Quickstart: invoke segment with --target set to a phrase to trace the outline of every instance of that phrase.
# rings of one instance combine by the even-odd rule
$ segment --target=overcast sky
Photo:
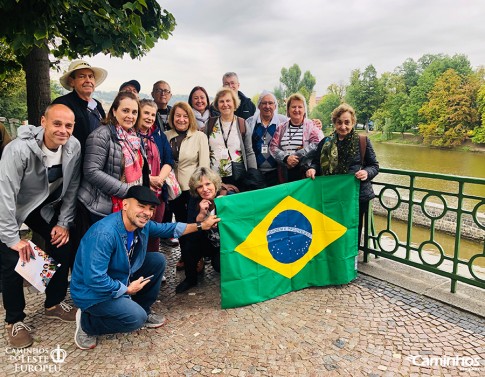
[[[132,79],[140,80],[143,93],[149,94],[153,83],[161,79],[168,81],[174,94],[188,94],[195,85],[202,85],[212,97],[220,86],[223,73],[233,71],[238,73],[242,90],[249,98],[265,89],[271,90],[278,85],[281,69],[297,63],[303,72],[309,70],[316,78],[316,95],[323,95],[331,83],[348,83],[351,71],[358,68],[362,70],[372,63],[380,76],[385,71],[392,71],[407,58],[419,59],[425,53],[466,54],[474,68],[485,63],[485,1],[481,0],[258,0],[239,1],[219,0],[171,0],[159,2],[175,16],[177,24],[171,38],[166,41],[159,41],[150,52],[139,60],[133,60],[128,56],[123,59],[113,59],[100,55],[85,59],[94,65],[108,69],[108,78],[98,89],[104,91],[117,90],[122,82]]]

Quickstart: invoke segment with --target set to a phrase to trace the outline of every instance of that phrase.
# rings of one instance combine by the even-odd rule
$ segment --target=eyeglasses
[[[261,102],[260,105],[265,106],[271,106],[275,104],[276,103],[271,101],[267,101],[265,102]]]
[[[159,94],[170,94],[171,92],[170,90],[164,89],[156,89],[155,88],[154,93]]]

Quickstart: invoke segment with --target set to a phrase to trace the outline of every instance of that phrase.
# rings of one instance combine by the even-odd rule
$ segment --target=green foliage
[[[0,60],[0,80],[4,79],[12,69],[12,65],[21,66],[26,74],[27,95],[29,110],[29,120],[38,119],[43,108],[49,101],[49,65],[47,61],[49,53],[58,58],[67,57],[72,59],[102,53],[117,57],[129,54],[131,58],[139,58],[146,54],[159,39],[168,39],[176,24],[172,14],[162,9],[156,0],[134,0],[130,2],[115,0],[38,0],[34,1],[20,0],[1,0],[0,5],[0,41],[10,49],[11,59]],[[50,63],[56,65],[59,61]]]
[[[156,0],[133,0],[129,2],[102,0],[73,0],[68,2],[63,0],[38,0],[34,2],[21,0],[6,0],[2,2],[1,13],[0,33],[11,48],[20,63],[30,52],[34,46],[42,47],[48,44],[51,53],[57,58],[64,57],[75,58],[103,53],[118,57],[122,57],[126,52],[133,58],[141,57],[150,50],[158,39],[168,39],[175,26],[175,20],[172,14],[161,8]]]
[[[331,124],[331,114],[334,109],[341,104],[341,98],[337,94],[331,93],[322,97],[322,98],[312,111],[310,115],[311,119],[317,118],[321,120],[324,128],[330,124]]]
[[[286,98],[295,93],[299,92],[306,98],[307,104],[316,82],[316,78],[308,71],[305,72],[301,78],[301,69],[296,63],[288,69],[284,67],[281,69],[280,86],[274,90],[280,109],[285,107],[284,102]]]
[[[472,130],[477,126],[478,120],[478,113],[475,103],[475,98],[478,87],[478,80],[471,75],[463,77],[453,69],[447,69],[436,81],[432,89],[428,95],[429,101],[423,104],[418,113],[425,119],[426,123],[420,126],[420,132],[424,138],[424,142],[435,146],[450,147],[459,145],[465,140],[468,131]]]
[[[374,113],[382,103],[384,100],[384,93],[377,77],[377,73],[373,65],[370,65],[365,68],[364,73],[357,69],[351,72],[350,84],[347,88],[346,99],[348,103],[354,107],[357,116],[358,122],[367,124]]]

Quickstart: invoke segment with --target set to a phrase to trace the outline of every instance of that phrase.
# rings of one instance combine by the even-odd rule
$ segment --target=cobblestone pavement
[[[345,286],[304,289],[261,303],[240,308],[225,310],[220,309],[219,275],[208,266],[202,282],[186,294],[174,295],[175,286],[184,276],[184,272],[175,272],[174,266],[179,254],[178,249],[165,249],[168,260],[168,282],[162,287],[158,301],[154,306],[154,311],[163,313],[170,321],[160,329],[144,329],[128,334],[100,337],[96,349],[81,352],[75,345],[73,339],[75,324],[46,319],[43,314],[43,295],[31,292],[27,293],[26,323],[33,328],[35,343],[25,354],[15,355],[7,345],[4,327],[0,331],[0,376],[28,375],[33,376],[218,376],[481,376],[485,375],[485,320],[362,274],[353,282]],[[64,363],[54,363],[53,359],[59,361],[65,355]],[[5,314],[2,306],[0,316]]]

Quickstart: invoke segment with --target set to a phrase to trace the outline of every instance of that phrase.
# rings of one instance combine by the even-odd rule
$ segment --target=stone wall
[[[477,225],[472,215],[466,214],[462,214],[461,237],[471,239],[477,241],[483,241],[485,238],[485,215],[482,213],[477,213],[477,219],[482,225],[482,229]],[[424,226],[429,228],[431,225],[431,218],[438,217],[444,212],[444,206],[440,204],[436,204],[427,200],[425,204],[425,210],[428,215],[424,214],[420,204],[414,204],[413,209],[413,224]],[[435,230],[442,231],[454,235],[456,230],[456,213],[448,209],[444,216],[439,219],[435,220]],[[395,209],[391,210],[391,217],[407,222],[408,218],[409,208],[408,203],[401,201],[400,205]],[[373,201],[373,213],[380,215],[387,216],[388,210],[381,205],[378,196]],[[395,206],[397,201],[396,197],[387,192],[383,192],[382,199],[386,207],[391,208]],[[407,198],[400,197],[406,201]]]

